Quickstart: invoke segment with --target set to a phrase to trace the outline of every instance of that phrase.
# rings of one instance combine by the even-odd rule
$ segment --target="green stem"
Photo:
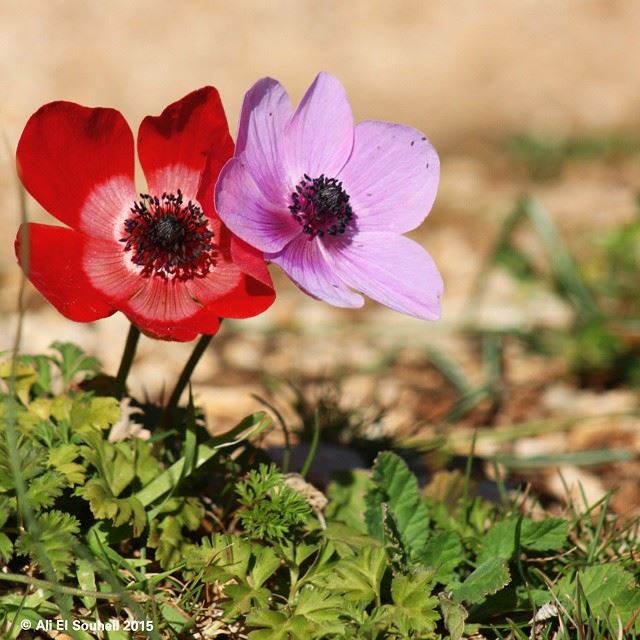
[[[18,574],[7,573],[7,574],[0,573],[0,581],[5,581],[13,583],[19,583],[63,594],[81,597],[89,597],[97,599],[118,600],[123,598],[123,594],[119,592],[103,592],[87,591],[45,580],[38,579]]]
[[[202,335],[198,341],[189,359],[185,365],[182,371],[167,403],[164,410],[161,422],[161,427],[166,428],[174,416],[180,398],[182,394],[189,382],[196,366],[212,340],[213,336],[209,335]]]
[[[131,324],[125,345],[115,383],[114,394],[117,399],[121,399],[124,394],[126,386],[126,381],[135,356],[136,349],[140,335],[140,330],[133,324]]]
[[[317,410],[314,419],[314,428],[308,453],[300,473],[301,477],[306,477],[307,474],[315,457],[316,452],[319,441],[320,431],[320,426],[318,413]]]

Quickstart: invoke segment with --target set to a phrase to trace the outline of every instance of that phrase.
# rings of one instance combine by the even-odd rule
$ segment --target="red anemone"
[[[221,221],[213,205],[213,191],[219,172],[235,150],[217,89],[205,86],[169,106],[157,117],[147,116],[140,125],[137,142],[138,154],[148,185],[147,193],[137,194],[134,183],[134,141],[131,129],[119,111],[103,108],[89,108],[61,100],[41,107],[28,121],[17,147],[18,173],[27,191],[66,227],[31,223],[21,226],[15,244],[17,258],[30,281],[64,315],[73,321],[90,322],[121,311],[145,333],[158,338],[186,342],[201,334],[214,335],[222,317],[247,318],[261,313],[272,304],[275,294],[262,254],[232,234]]]

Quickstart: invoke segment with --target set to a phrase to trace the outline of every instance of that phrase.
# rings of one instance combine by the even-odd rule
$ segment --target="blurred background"
[[[640,4],[634,0],[453,0],[248,1],[2,0],[0,7],[0,123],[5,141],[0,158],[0,350],[8,349],[15,333],[20,276],[11,247],[20,216],[13,153],[25,121],[43,103],[60,99],[120,109],[135,130],[140,120],[201,85],[214,84],[221,94],[233,133],[245,90],[266,74],[283,82],[296,102],[319,70],[330,71],[344,82],[357,119],[400,121],[423,130],[442,155],[440,195],[430,216],[414,237],[432,253],[446,280],[442,321],[432,324],[406,318],[369,302],[364,311],[346,312],[306,298],[276,273],[280,296],[270,311],[250,321],[226,324],[198,369],[194,389],[213,430],[222,429],[267,399],[305,439],[315,408],[320,407],[327,446],[350,444],[357,465],[387,440],[431,451],[425,458],[433,467],[469,450],[473,428],[478,428],[477,450],[486,475],[509,472],[509,478],[529,481],[551,500],[567,498],[562,486],[582,487],[592,501],[615,487],[614,507],[623,514],[637,511],[640,506],[637,401],[640,296],[638,292],[640,157]],[[118,315],[94,325],[75,325],[62,318],[29,287],[22,349],[28,352],[44,351],[53,340],[75,340],[102,360],[108,373],[116,370],[128,323]],[[143,338],[131,380],[132,392],[156,400],[172,382],[188,355],[191,345],[161,344]],[[31,199],[27,207],[31,219],[47,219]]]

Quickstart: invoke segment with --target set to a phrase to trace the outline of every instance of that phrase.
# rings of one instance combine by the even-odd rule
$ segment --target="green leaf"
[[[440,606],[444,620],[445,626],[449,634],[451,640],[459,640],[463,637],[465,621],[468,617],[468,613],[462,605],[453,601],[449,594],[443,592],[439,594]]]
[[[19,537],[16,546],[16,551],[21,554],[28,555],[34,563],[39,564],[41,556],[38,552],[38,545],[47,558],[57,576],[62,577],[68,573],[68,569],[73,561],[73,551],[78,542],[76,536],[80,529],[80,523],[74,516],[57,510],[53,510],[39,515],[36,520],[37,527]]]
[[[124,498],[117,498],[103,480],[99,478],[92,478],[78,492],[88,503],[95,518],[111,520],[116,527],[129,523],[132,524],[134,536],[139,536],[143,531],[147,523],[147,515],[143,506],[135,496]]]
[[[48,471],[30,480],[26,494],[27,498],[34,509],[39,510],[52,506],[57,498],[62,495],[64,489],[67,485],[66,478],[61,474],[55,471]]]
[[[493,524],[488,530],[482,538],[481,546],[478,554],[477,561],[480,564],[493,558],[504,560],[509,560],[513,555],[515,548],[515,535],[517,520],[512,518]]]
[[[37,374],[34,366],[30,364],[25,364],[18,362],[14,367],[13,360],[5,360],[0,365],[0,379],[4,380],[6,384],[14,389],[17,396],[25,407],[29,404],[29,398],[31,389],[37,381]]]
[[[75,376],[81,373],[85,374],[84,378],[91,377],[100,371],[101,366],[99,362],[96,358],[86,355],[82,349],[73,343],[65,343],[57,341],[51,345],[51,349],[57,352],[60,356],[52,356],[51,359],[60,369],[65,387],[67,388]]]
[[[438,599],[430,595],[433,585],[433,571],[419,571],[408,575],[399,574],[394,576],[391,585],[391,594],[393,605],[384,605],[385,617],[398,631],[401,638],[409,638],[417,634],[421,637],[434,632],[436,623],[440,616],[436,609],[438,605]]]
[[[203,538],[200,545],[193,545],[188,548],[185,555],[186,564],[189,569],[200,573],[205,583],[223,582],[233,578],[241,579],[247,575],[248,570],[251,559],[251,546],[249,542],[238,536],[220,534],[216,533],[209,538]]]
[[[457,602],[461,602],[465,601],[469,604],[476,604],[485,600],[488,595],[492,595],[506,586],[510,581],[510,575],[506,562],[498,558],[492,558],[485,561],[476,568],[453,593],[453,597]]]
[[[367,533],[367,528],[363,516],[366,507],[365,496],[370,484],[370,474],[362,470],[351,470],[336,474],[327,489],[327,495],[329,502],[325,512],[327,520],[338,521],[345,523],[352,529],[361,533]]]
[[[320,630],[325,634],[340,631],[342,627],[338,620],[342,610],[342,599],[337,595],[324,590],[311,587],[306,587],[300,593],[295,609],[295,616],[301,616],[317,625]]]
[[[70,486],[83,483],[85,478],[86,471],[83,465],[76,462],[80,454],[80,447],[70,443],[66,443],[49,450],[48,457],[48,465],[64,476]]]
[[[240,505],[244,508],[237,512],[244,529],[252,539],[263,540],[273,540],[293,539],[295,531],[307,522],[311,514],[311,507],[303,495],[286,484],[283,476],[274,465],[260,464],[258,468],[250,470],[245,479],[235,485]]]
[[[521,530],[520,546],[531,551],[557,551],[562,549],[568,537],[569,527],[568,521],[560,518],[547,518],[541,521],[534,521],[529,518],[523,518]],[[518,518],[509,518],[492,526],[484,535],[478,557],[478,562],[481,563],[491,558],[498,558],[509,561],[515,551],[515,535]]]
[[[591,611],[591,615],[597,618],[614,622],[619,618],[623,627],[627,625],[640,608],[640,587],[632,574],[627,571],[619,564],[612,562],[607,564],[589,567],[579,571],[572,577],[565,576],[553,590],[556,595],[571,612],[576,610],[578,601],[581,601],[581,616],[587,616],[586,605]],[[633,628],[636,632],[640,632],[640,615],[635,620]],[[584,597],[578,597],[577,588],[581,588]]]
[[[330,566],[330,570],[321,577],[319,583],[328,590],[341,595],[345,601],[359,603],[367,605],[374,600],[380,601],[380,590],[383,576],[387,567],[386,555],[383,548],[370,546],[361,549],[352,557],[343,559]]]
[[[32,365],[35,369],[36,373],[36,380],[34,386],[34,392],[37,394],[48,394],[52,392],[51,361],[49,356],[41,355],[24,355],[20,357],[24,363]]]
[[[119,402],[116,398],[108,397],[92,397],[87,394],[80,394],[73,401],[70,412],[71,429],[76,432],[82,432],[91,429],[106,429],[120,420],[121,414]]]
[[[567,540],[569,532],[569,521],[559,518],[547,518],[541,521],[536,521],[526,518],[523,520],[521,532],[521,546],[532,551],[557,551],[563,548]]]
[[[95,572],[92,563],[79,557],[76,561],[76,575],[80,589],[87,591],[93,592],[97,591],[95,576]],[[85,607],[92,609],[96,603],[96,599],[91,596],[83,596],[82,601]]]
[[[191,497],[189,498],[171,499],[166,502],[161,513],[155,519],[150,517],[150,531],[148,539],[148,546],[156,549],[156,558],[164,569],[177,565],[182,561],[186,543],[182,528],[192,531],[198,530],[204,517],[204,508],[199,499]]]
[[[429,519],[428,509],[419,492],[417,480],[400,457],[391,452],[382,452],[375,460],[372,476],[373,486],[366,495],[367,508],[365,516],[368,531],[371,536],[381,541],[385,540],[384,529],[383,503],[387,504],[403,545],[408,551],[410,557],[417,557],[427,542]]]
[[[435,580],[442,584],[448,584],[455,576],[455,569],[464,559],[464,551],[459,537],[454,531],[439,531],[430,537],[427,543],[417,558],[420,563],[435,570]]]
[[[13,543],[8,536],[4,533],[0,532],[0,560],[5,564],[9,562],[13,555]]]

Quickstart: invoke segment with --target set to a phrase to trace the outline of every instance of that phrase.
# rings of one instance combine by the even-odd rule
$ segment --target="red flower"
[[[75,321],[90,322],[122,310],[144,333],[163,339],[188,341],[200,334],[216,334],[220,317],[243,318],[259,314],[270,306],[276,296],[262,254],[233,235],[221,222],[213,205],[213,191],[220,169],[232,155],[234,147],[217,90],[207,86],[168,106],[159,117],[146,117],[140,125],[137,142],[139,158],[148,183],[148,194],[136,194],[134,182],[134,139],[130,128],[118,110],[87,107],[63,101],[43,105],[28,121],[17,148],[17,170],[26,189],[49,212],[68,227],[32,223],[21,226],[15,244],[17,258],[30,281],[62,314]]]

